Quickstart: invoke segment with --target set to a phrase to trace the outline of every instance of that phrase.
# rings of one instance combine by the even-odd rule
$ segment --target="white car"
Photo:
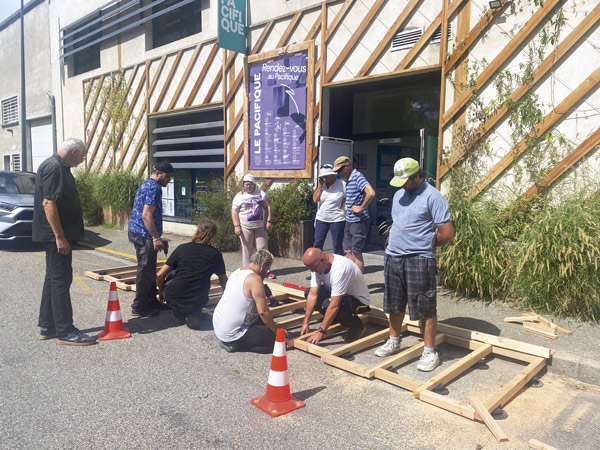
[[[32,227],[34,196],[35,174],[30,172],[22,172],[0,171],[0,241],[23,239],[31,240],[32,234]]]

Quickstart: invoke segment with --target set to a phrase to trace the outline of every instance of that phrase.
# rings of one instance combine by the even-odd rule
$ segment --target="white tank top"
[[[221,299],[218,303],[213,315],[213,326],[216,336],[223,342],[231,342],[240,339],[246,332],[250,326],[258,322],[260,316],[257,310],[255,301],[244,296],[243,289],[245,280],[248,275],[255,272],[251,270],[236,269],[229,278]]]

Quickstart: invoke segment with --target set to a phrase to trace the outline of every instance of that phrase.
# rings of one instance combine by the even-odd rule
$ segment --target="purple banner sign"
[[[307,64],[307,54],[303,54],[282,58],[277,60],[254,65],[249,68],[250,77],[249,96],[249,149],[250,155],[249,164],[250,170],[289,170],[304,169],[306,161],[306,109],[307,93],[306,86]]]

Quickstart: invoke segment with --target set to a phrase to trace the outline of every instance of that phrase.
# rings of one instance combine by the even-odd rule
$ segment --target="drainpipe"
[[[53,154],[57,154],[57,142],[56,119],[56,113],[55,98],[50,91],[45,91],[46,95],[49,97],[50,101],[51,109],[52,131]]]
[[[25,52],[24,45],[25,47],[24,34],[24,20],[25,16],[24,11],[24,0],[21,0],[20,41],[21,46],[20,50],[21,68],[21,112],[20,116],[21,128],[21,171],[27,171],[27,138],[26,133],[27,129],[26,112],[25,74]]]

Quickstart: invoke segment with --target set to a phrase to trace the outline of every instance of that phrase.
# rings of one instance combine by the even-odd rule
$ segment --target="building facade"
[[[600,0],[325,0],[246,0],[246,9],[246,55],[221,48],[218,41],[219,16],[226,16],[234,0],[95,0],[64,2],[37,2],[48,18],[49,69],[44,80],[56,96],[59,140],[67,136],[83,137],[89,147],[86,167],[97,172],[115,168],[146,174],[155,160],[170,159],[178,173],[165,194],[165,218],[174,228],[191,220],[194,196],[206,190],[213,178],[237,176],[249,171],[269,183],[285,183],[292,179],[314,179],[319,166],[342,154],[352,155],[355,167],[365,174],[380,198],[388,197],[394,161],[407,155],[420,160],[430,181],[445,188],[461,183],[471,196],[488,196],[508,202],[550,189],[569,189],[581,179],[594,186],[600,181],[597,159],[600,140],[600,62]],[[384,205],[375,201],[370,208],[374,222],[388,215]]]

